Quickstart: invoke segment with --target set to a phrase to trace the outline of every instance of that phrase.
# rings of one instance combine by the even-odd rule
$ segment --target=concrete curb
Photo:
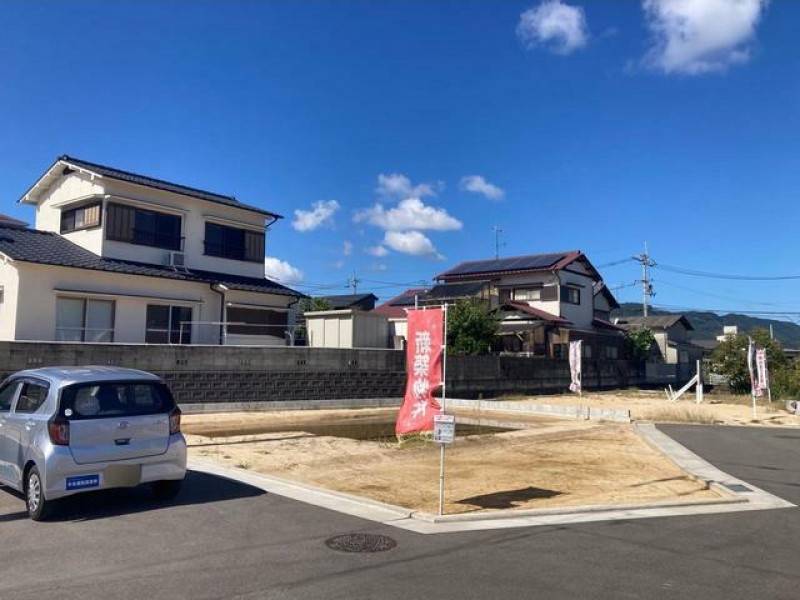
[[[405,508],[383,503],[369,499],[277,477],[254,472],[239,468],[221,466],[211,461],[199,459],[190,459],[188,465],[189,469],[214,475],[247,484],[271,493],[342,513],[374,521],[385,522],[410,518],[413,511]]]
[[[281,410],[311,410],[334,409],[379,408],[400,406],[402,398],[367,398],[363,399],[304,400],[298,401],[273,401],[239,402],[199,403],[181,403],[180,407],[184,414],[201,414],[227,412],[251,412]]]
[[[582,420],[597,420],[630,423],[631,419],[630,411],[626,409],[595,407],[584,405],[570,405],[484,400],[476,400],[450,398],[446,400],[448,408],[456,408],[469,409],[484,412],[520,413],[571,418]]]
[[[713,506],[725,504],[747,503],[747,498],[730,497],[730,498],[704,500],[683,502],[677,501],[647,504],[582,505],[570,507],[543,509],[530,509],[499,511],[488,511],[480,513],[465,513],[441,516],[422,512],[411,513],[414,518],[433,523],[440,523],[474,521],[480,521],[526,517],[543,517],[563,515],[581,515],[593,513],[604,513],[620,511],[633,511],[645,509],[652,509],[681,508],[699,506]]]

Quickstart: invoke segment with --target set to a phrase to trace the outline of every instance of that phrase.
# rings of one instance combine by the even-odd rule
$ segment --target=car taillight
[[[181,429],[181,410],[176,406],[173,410],[169,415],[169,431],[170,435],[180,433]]]
[[[68,446],[70,441],[70,432],[69,421],[68,421],[62,417],[56,417],[48,423],[49,438],[54,445]]]

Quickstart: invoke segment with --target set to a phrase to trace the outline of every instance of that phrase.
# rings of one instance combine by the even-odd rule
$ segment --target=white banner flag
[[[748,338],[747,361],[747,366],[749,373],[751,384],[751,392],[753,396],[759,396],[761,395],[758,389],[756,378],[754,365],[755,357],[755,346],[752,338]]]
[[[572,392],[581,393],[582,389],[582,373],[581,366],[582,342],[581,340],[569,342],[569,360],[571,380],[569,388]]]

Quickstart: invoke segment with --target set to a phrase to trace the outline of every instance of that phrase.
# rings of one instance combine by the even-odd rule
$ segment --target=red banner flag
[[[407,381],[404,400],[399,412],[395,431],[399,435],[434,430],[434,415],[439,414],[441,409],[433,394],[442,385],[443,310],[439,308],[423,310],[409,310],[407,320]]]

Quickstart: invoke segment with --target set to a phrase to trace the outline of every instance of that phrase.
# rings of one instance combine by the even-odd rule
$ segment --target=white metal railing
[[[114,334],[114,328],[108,328],[70,327],[60,326],[56,328],[56,341],[104,342],[113,342]]]
[[[241,322],[199,321],[192,320],[179,322],[178,343],[182,345],[185,335],[192,337],[194,333],[198,339],[198,343],[215,343],[223,345],[243,345],[294,346],[295,344],[297,326],[256,324]]]

